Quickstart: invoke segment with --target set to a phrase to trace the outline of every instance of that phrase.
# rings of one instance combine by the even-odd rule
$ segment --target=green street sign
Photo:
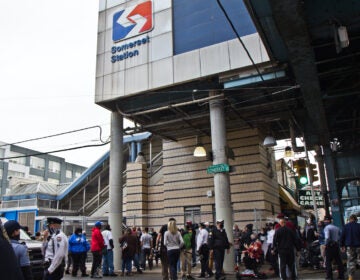
[[[210,174],[226,172],[229,172],[230,170],[230,166],[227,164],[216,164],[218,165],[213,165],[208,167],[207,169],[207,173]]]

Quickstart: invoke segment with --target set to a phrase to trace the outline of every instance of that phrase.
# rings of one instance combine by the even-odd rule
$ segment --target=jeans
[[[173,249],[167,251],[168,258],[170,271],[170,275],[172,280],[177,280],[177,263],[179,259],[180,253],[180,249]]]
[[[151,249],[149,248],[142,248],[141,259],[142,257],[141,265],[144,270],[145,270],[146,266],[146,259],[148,262],[149,268],[151,271],[152,267],[152,259],[150,260],[149,258],[151,253]]]
[[[125,270],[125,268],[128,273],[130,273],[132,270],[132,264],[133,258],[129,256],[125,256],[124,258],[123,256],[122,265],[122,272],[126,271]]]
[[[103,262],[102,269],[103,275],[110,275],[114,273],[113,255],[113,250],[108,250],[106,255],[103,255],[102,262]]]

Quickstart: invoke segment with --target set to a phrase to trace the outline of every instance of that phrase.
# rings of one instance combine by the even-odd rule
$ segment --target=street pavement
[[[153,268],[153,270],[147,270],[140,274],[134,272],[133,276],[120,276],[120,272],[115,272],[119,275],[116,277],[103,277],[103,279],[135,279],[155,279],[162,280],[161,273],[161,265]],[[307,279],[325,279],[325,269],[320,269],[316,270],[309,268],[300,268],[298,272],[298,280]],[[280,279],[277,277],[272,277],[273,271],[269,270],[269,266],[265,264],[261,267],[260,271],[266,274],[268,279]],[[63,279],[67,280],[82,279],[90,279],[90,277],[73,277],[70,275],[66,275]],[[192,275],[196,278],[200,273],[200,263],[192,271]],[[231,272],[226,274],[226,280],[235,280],[236,278],[235,273]],[[360,270],[357,270],[354,279],[360,279]],[[87,263],[88,270],[89,272],[92,263]],[[335,270],[334,275],[334,279],[337,279],[337,273]],[[244,267],[240,266],[240,271],[244,271]],[[178,279],[181,280],[181,273],[178,274]],[[251,279],[249,278],[240,278],[243,279]],[[214,277],[210,278],[214,280]]]

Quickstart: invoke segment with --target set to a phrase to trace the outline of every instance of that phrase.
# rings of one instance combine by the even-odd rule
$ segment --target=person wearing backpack
[[[183,232],[182,237],[184,242],[184,246],[181,251],[180,254],[180,258],[182,266],[181,265],[182,275],[182,280],[189,279],[195,279],[191,276],[192,264],[192,255],[193,239],[193,235],[196,235],[195,234],[192,229],[191,225],[187,224],[185,229]],[[186,272],[187,269],[187,274]]]

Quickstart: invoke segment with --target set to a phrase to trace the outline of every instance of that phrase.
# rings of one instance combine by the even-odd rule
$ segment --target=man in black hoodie
[[[280,279],[286,279],[286,265],[291,269],[291,279],[297,279],[297,272],[294,264],[295,260],[295,247],[298,251],[299,249],[295,233],[292,230],[285,226],[287,221],[282,217],[279,222],[281,227],[275,231],[273,242],[273,254],[278,253],[279,257],[280,275]]]

